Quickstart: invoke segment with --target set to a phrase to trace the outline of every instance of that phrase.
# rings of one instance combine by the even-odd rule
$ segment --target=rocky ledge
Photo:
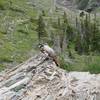
[[[13,68],[0,73],[0,100],[100,100],[100,75],[91,74],[88,72],[68,72],[56,66],[52,59],[46,59],[47,57],[43,54],[39,54],[31,58],[25,62]]]

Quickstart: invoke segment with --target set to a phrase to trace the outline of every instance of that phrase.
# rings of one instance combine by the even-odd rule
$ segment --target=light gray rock
[[[53,96],[50,95],[49,94],[45,100],[55,100]]]
[[[1,81],[0,79],[0,100],[100,100],[100,74],[96,75],[95,74],[91,74],[88,72],[69,72],[69,73],[62,69],[56,66],[54,62],[51,60],[46,60],[45,61],[46,57],[45,55],[40,53],[40,54],[33,57],[28,60],[22,64],[21,64],[10,70],[9,71],[2,74],[2,72],[0,75],[2,79]]]

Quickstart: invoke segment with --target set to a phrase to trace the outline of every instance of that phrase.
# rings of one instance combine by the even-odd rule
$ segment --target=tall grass
[[[91,62],[88,63],[86,68],[85,71],[89,71],[91,73],[97,73],[95,74],[100,73],[100,57],[98,56],[94,56],[96,57],[93,57]]]
[[[74,55],[75,58],[73,59],[68,58],[70,59],[70,62],[69,62],[65,60],[67,58],[61,57],[60,58],[60,67],[68,71],[80,71],[85,72],[83,71],[97,74],[100,73],[100,56],[98,55],[93,56],[89,55],[88,56],[86,55],[81,55],[81,56],[77,54]],[[74,63],[69,63],[72,61]]]

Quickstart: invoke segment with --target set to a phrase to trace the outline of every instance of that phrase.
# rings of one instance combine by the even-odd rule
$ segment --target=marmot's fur
[[[43,53],[47,53],[49,57],[51,57],[57,66],[59,66],[57,56],[54,50],[46,44],[43,45],[42,43],[39,47],[40,47],[40,51]]]

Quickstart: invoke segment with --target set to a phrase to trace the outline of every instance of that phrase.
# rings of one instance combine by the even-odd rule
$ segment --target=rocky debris
[[[95,9],[100,7],[100,0],[86,0],[88,1],[82,0],[56,0],[56,4],[63,7],[67,8],[71,10],[76,10],[74,9],[79,10],[84,10],[88,12],[89,11],[94,11]]]
[[[72,9],[73,8],[74,10],[75,6],[76,5],[74,5],[72,0],[56,0],[56,2],[57,4],[65,7],[69,9]]]
[[[0,76],[0,100],[100,100],[100,75],[91,74],[88,72],[67,72],[64,70],[56,66],[52,59],[47,59],[47,57],[43,54],[39,53],[41,54],[35,56],[31,58],[27,61],[19,65],[12,69],[10,69],[7,71],[1,73]]]

